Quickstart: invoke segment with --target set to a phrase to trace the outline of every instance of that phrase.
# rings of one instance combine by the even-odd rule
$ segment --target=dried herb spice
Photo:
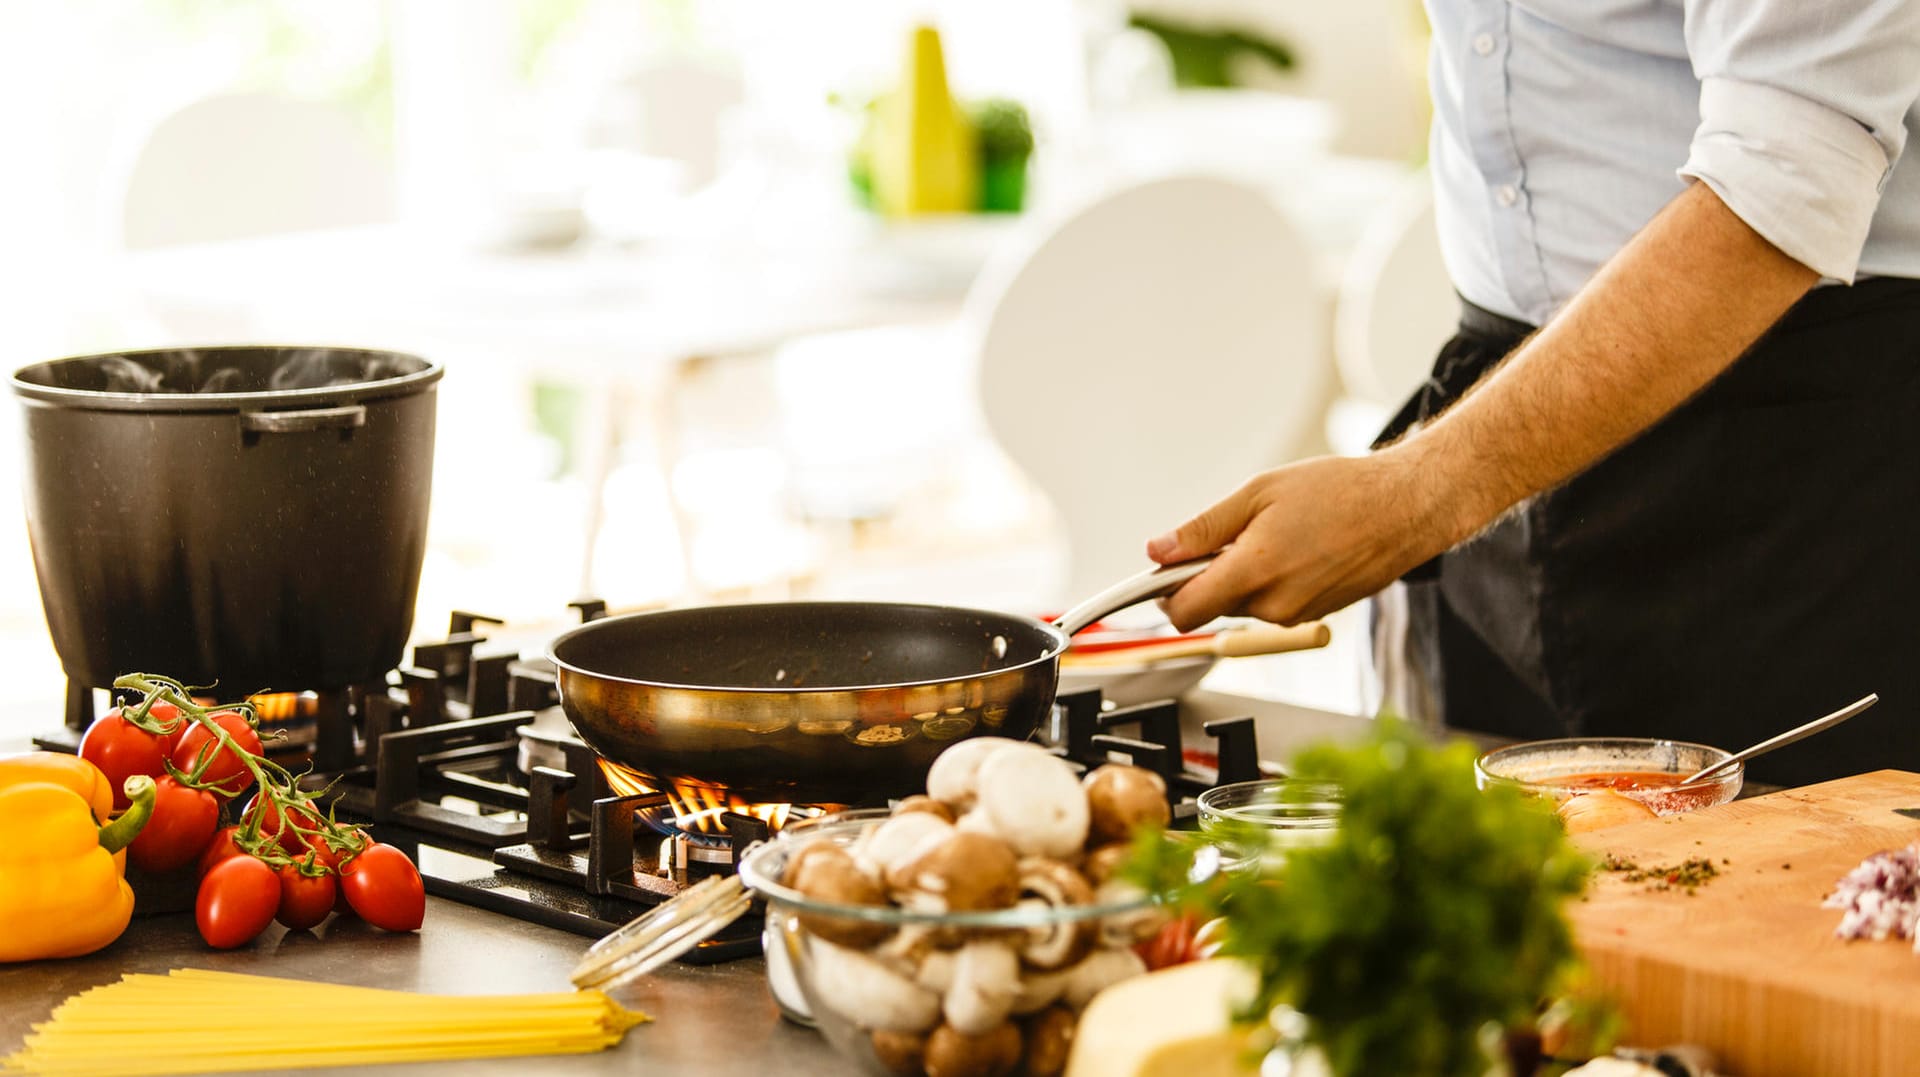
[[[1722,873],[1711,858],[1700,857],[1690,858],[1675,865],[1642,866],[1631,860],[1608,854],[1601,864],[1601,870],[1619,875],[1628,883],[1646,883],[1647,890],[1681,890],[1690,894]],[[1722,864],[1731,863],[1723,859]]]

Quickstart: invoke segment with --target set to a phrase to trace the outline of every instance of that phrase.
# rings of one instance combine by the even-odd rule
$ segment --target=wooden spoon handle
[[[1288,627],[1266,624],[1229,630],[1209,637],[1177,640],[1082,656],[1067,652],[1066,661],[1074,667],[1133,666],[1174,659],[1209,655],[1236,657],[1281,653],[1325,647],[1330,640],[1330,630],[1323,622]]]

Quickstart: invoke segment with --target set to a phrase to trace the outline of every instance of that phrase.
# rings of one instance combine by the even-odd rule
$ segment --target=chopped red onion
[[[1902,849],[1875,853],[1843,877],[1823,902],[1823,906],[1846,910],[1834,934],[1845,939],[1884,939],[1890,937],[1915,940],[1915,950],[1920,953],[1920,931],[1916,930],[1920,915],[1920,842]]]

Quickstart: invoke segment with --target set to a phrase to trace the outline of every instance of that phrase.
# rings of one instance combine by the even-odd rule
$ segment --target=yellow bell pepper
[[[73,790],[90,803],[95,821],[105,823],[111,814],[114,800],[112,787],[105,775],[91,762],[76,755],[53,752],[32,752],[0,756],[0,789],[30,781],[47,781]]]
[[[135,896],[124,878],[124,849],[150,817],[155,797],[153,779],[140,774],[126,779],[125,790],[133,805],[117,819],[100,826],[96,816],[107,781],[89,762],[75,761],[94,772],[91,778],[73,766],[29,757],[13,757],[0,764],[0,963],[74,956],[96,951],[118,938],[130,920]],[[110,791],[104,801],[111,808]]]

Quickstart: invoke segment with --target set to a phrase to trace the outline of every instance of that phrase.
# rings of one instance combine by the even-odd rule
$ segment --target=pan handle
[[[1102,618],[1146,600],[1171,593],[1206,569],[1219,554],[1215,553],[1177,564],[1152,568],[1113,584],[1066,611],[1054,620],[1054,625],[1070,636]]]

